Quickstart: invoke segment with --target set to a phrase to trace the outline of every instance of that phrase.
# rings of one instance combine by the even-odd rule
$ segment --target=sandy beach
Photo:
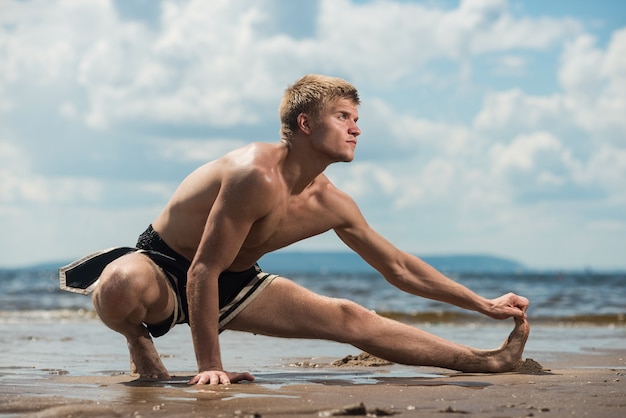
[[[239,416],[243,417],[300,416],[305,417],[359,415],[363,416],[446,417],[468,416],[481,417],[526,417],[537,416],[554,417],[577,416],[624,418],[626,411],[626,352],[580,355],[565,355],[557,361],[543,366],[551,369],[533,373],[481,374],[448,374],[438,377],[409,377],[404,366],[377,367],[374,372],[365,368],[298,370],[280,373],[262,373],[257,375],[257,382],[216,387],[186,385],[187,376],[178,376],[170,382],[144,383],[135,381],[128,375],[106,376],[53,376],[43,379],[5,382],[0,391],[0,413],[6,416],[58,417],[105,416],[117,417],[162,416]],[[441,370],[418,368],[420,372],[442,373]],[[294,375],[299,375],[297,384],[292,383]]]
[[[532,332],[524,358],[534,358],[543,368],[503,374],[464,374],[442,369],[388,365],[335,367],[331,362],[359,353],[354,348],[340,344],[318,341],[282,340],[239,333],[224,333],[222,339],[224,362],[230,370],[249,370],[256,376],[256,382],[221,386],[191,386],[187,384],[195,365],[187,328],[177,326],[171,336],[155,341],[165,363],[175,377],[170,381],[150,383],[140,382],[128,374],[128,358],[123,339],[91,317],[80,321],[54,318],[23,323],[23,319],[13,321],[5,318],[0,327],[3,352],[0,364],[0,415],[8,417],[103,417],[194,416],[223,417],[337,416],[466,417],[563,417],[578,416],[623,418],[626,414],[626,335],[624,327],[535,327],[535,340]],[[446,337],[467,340],[476,347],[481,339],[489,347],[506,335],[508,327],[481,325],[477,326],[433,327],[429,329]]]

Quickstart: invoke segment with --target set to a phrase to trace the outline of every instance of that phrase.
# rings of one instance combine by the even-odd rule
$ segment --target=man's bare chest
[[[273,251],[312,236],[318,235],[331,229],[336,226],[336,215],[323,206],[323,202],[314,195],[287,198],[274,208],[268,215],[254,223],[244,243],[244,248],[257,248],[263,252]]]

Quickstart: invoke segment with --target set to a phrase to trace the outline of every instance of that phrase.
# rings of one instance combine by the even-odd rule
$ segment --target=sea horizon
[[[598,273],[603,274],[615,274],[626,273],[626,266],[600,267],[590,265],[574,267],[561,266],[543,267],[529,265],[512,257],[503,256],[487,253],[470,253],[418,254],[413,254],[444,273],[525,273],[546,274],[559,273],[582,274]],[[290,273],[318,273],[322,274],[351,273],[371,273],[376,271],[370,266],[357,254],[348,250],[308,250],[310,251],[282,249],[265,255],[259,260],[259,264],[267,271],[280,270]],[[81,256],[74,259],[70,258],[45,261],[36,261],[15,265],[0,265],[0,271],[38,270],[57,269],[74,261]]]

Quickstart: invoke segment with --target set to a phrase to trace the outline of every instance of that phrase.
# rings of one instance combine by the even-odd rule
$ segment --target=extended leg
[[[110,328],[120,333],[126,337],[131,360],[131,373],[138,373],[142,379],[165,379],[170,377],[159,356],[144,323],[157,324],[169,318],[174,308],[174,298],[163,272],[146,256],[139,254],[131,254],[120,258],[111,263],[102,273],[99,283],[93,294],[93,304],[101,320]]]
[[[413,327],[381,316],[350,301],[320,296],[286,279],[276,278],[267,289],[227,326],[228,329],[239,330],[281,337],[324,339],[347,343],[379,357],[398,363],[423,366],[435,366],[467,372],[502,372],[514,370],[521,362],[522,353],[529,331],[527,321],[516,321],[514,330],[500,348],[493,350],[479,350],[446,340]]]

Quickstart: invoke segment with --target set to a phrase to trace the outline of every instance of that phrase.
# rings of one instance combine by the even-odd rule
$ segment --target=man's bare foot
[[[515,326],[508,338],[499,349],[494,352],[490,363],[493,368],[492,372],[507,372],[516,370],[523,363],[522,356],[524,348],[530,332],[530,327],[527,320],[515,318]]]
[[[159,380],[170,379],[171,377],[163,364],[150,336],[142,336],[132,341],[127,339],[130,357],[131,374],[138,374],[140,380]]]
[[[524,319],[515,319],[515,326],[508,338],[498,349],[492,350],[482,350],[470,349],[470,354],[461,356],[455,358],[453,365],[449,368],[463,372],[476,373],[500,373],[513,371],[523,363],[522,358],[523,350],[529,334],[530,329],[528,322]]]

